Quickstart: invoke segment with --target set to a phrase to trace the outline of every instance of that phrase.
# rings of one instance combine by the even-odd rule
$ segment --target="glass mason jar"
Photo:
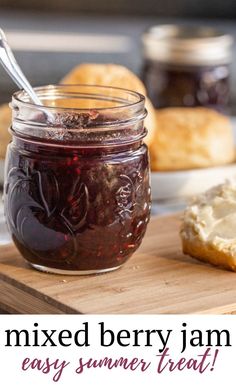
[[[231,61],[233,40],[232,36],[221,33],[212,28],[206,27],[194,27],[171,25],[162,25],[150,28],[143,36],[143,45],[144,63],[142,73],[143,79],[148,91],[149,96],[155,107],[184,107],[203,106],[213,108],[223,112],[228,112],[229,99],[230,93],[229,78],[230,72],[229,65]]]
[[[144,119],[146,115],[143,96],[134,92],[118,88],[94,86],[60,86],[34,88],[44,106],[33,105],[24,91],[14,93],[12,100],[13,121],[11,129],[12,141],[8,148],[5,175],[4,202],[6,219],[13,241],[24,258],[35,268],[43,271],[67,274],[83,274],[104,272],[118,268],[130,257],[139,246],[145,233],[150,214],[150,196],[148,151],[143,139],[146,134]]]

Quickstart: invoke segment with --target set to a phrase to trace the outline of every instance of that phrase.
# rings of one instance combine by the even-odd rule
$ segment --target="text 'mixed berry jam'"
[[[143,122],[146,114],[143,96],[134,92],[116,88],[95,86],[48,86],[35,89],[44,106],[33,105],[26,94],[21,91],[12,96],[13,121],[11,129],[12,142],[8,147],[5,178],[4,199],[6,221],[14,242],[21,254],[31,265],[40,270],[58,273],[81,274],[104,272],[118,268],[130,257],[139,246],[145,233],[150,214],[150,196],[148,151],[143,139],[146,133]]]

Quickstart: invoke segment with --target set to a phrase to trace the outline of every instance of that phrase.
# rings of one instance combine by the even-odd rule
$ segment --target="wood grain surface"
[[[32,269],[23,259],[13,245],[0,247],[0,308],[10,313],[43,314],[69,313],[98,314],[130,314],[134,313],[143,314],[172,314],[189,313],[228,314],[236,313],[236,274],[209,266],[182,254],[180,241],[178,233],[180,220],[178,216],[164,217],[152,218],[142,245],[130,260],[119,270],[105,274],[89,276],[64,276],[42,273]]]

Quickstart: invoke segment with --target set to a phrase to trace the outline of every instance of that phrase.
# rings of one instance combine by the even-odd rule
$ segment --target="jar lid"
[[[211,27],[196,27],[172,25],[161,25],[152,27],[142,36],[144,55],[145,57],[156,61],[171,63],[195,65],[206,65],[227,63],[231,62],[232,54],[233,37],[231,35],[222,33]]]

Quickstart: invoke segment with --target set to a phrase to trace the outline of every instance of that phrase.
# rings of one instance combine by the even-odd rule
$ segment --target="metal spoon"
[[[35,92],[23,73],[17,62],[9,45],[8,44],[6,37],[3,31],[0,28],[0,61],[6,71],[17,85],[20,89],[24,89],[29,96],[36,105],[42,105],[42,103]]]

